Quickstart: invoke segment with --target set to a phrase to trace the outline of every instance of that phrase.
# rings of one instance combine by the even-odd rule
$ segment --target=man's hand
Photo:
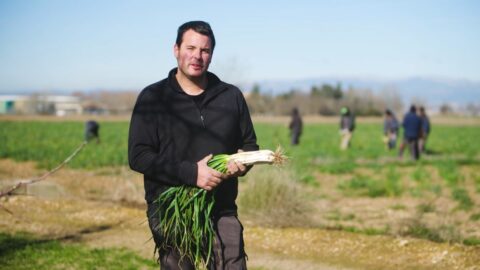
[[[241,163],[240,162],[232,161],[232,160],[228,162],[227,167],[227,173],[222,176],[226,179],[227,178],[242,176],[247,172],[247,167]],[[243,150],[239,149],[238,152],[243,152]]]
[[[198,169],[197,178],[197,183],[196,183],[198,187],[206,190],[209,191],[216,187],[217,185],[221,183],[223,175],[219,172],[209,167],[208,168],[207,162],[213,157],[212,153],[201,160],[197,162]]]

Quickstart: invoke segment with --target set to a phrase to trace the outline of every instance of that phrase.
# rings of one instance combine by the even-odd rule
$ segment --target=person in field
[[[171,70],[166,78],[143,89],[137,99],[131,118],[128,143],[129,164],[132,169],[144,175],[145,197],[147,204],[147,214],[154,241],[158,247],[163,239],[161,233],[156,229],[159,223],[155,201],[161,193],[170,187],[182,185],[194,186],[210,191],[215,190],[215,206],[212,219],[216,233],[216,240],[214,244],[214,259],[208,269],[246,269],[246,258],[243,239],[243,228],[238,218],[236,200],[238,189],[238,177],[246,174],[249,168],[240,163],[229,162],[227,174],[222,174],[206,165],[208,161],[215,154],[232,154],[237,152],[258,150],[255,133],[247,105],[242,93],[236,86],[223,82],[214,74],[208,71],[215,47],[215,37],[209,24],[202,21],[189,21],[178,28],[176,41],[173,47],[173,53],[177,61],[177,67]],[[159,250],[160,269],[194,269],[193,263],[186,258],[181,259],[176,249]]]
[[[402,125],[404,132],[403,140],[400,146],[399,151],[399,158],[403,157],[404,148],[408,146],[411,156],[412,160],[418,160],[420,156],[419,148],[418,145],[418,141],[421,135],[422,124],[422,120],[420,118],[416,113],[416,107],[412,104],[408,113],[406,113],[403,119]]]
[[[90,142],[91,140],[95,140],[97,142],[95,143],[100,143],[99,131],[100,127],[99,123],[93,120],[90,120],[85,123],[85,141]]]
[[[355,129],[355,118],[353,114],[348,107],[342,107],[340,111],[341,115],[340,122],[340,128],[341,142],[340,147],[343,151],[349,148],[354,129]]]
[[[427,152],[426,145],[428,137],[430,133],[431,125],[430,126],[430,121],[427,115],[424,107],[423,106],[419,108],[419,116],[422,122],[422,129],[421,135],[419,139],[419,150],[422,154]]]
[[[395,149],[398,135],[399,125],[397,120],[395,116],[391,110],[387,109],[385,112],[384,127],[384,133],[385,141],[384,139],[387,149],[390,150]]]
[[[299,111],[297,108],[293,108],[291,116],[291,120],[289,124],[290,133],[291,139],[291,144],[293,145],[297,145],[299,144],[299,140],[302,133],[303,125],[302,119],[300,115]]]

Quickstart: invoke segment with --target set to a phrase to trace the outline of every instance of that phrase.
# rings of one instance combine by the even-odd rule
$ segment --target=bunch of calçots
[[[209,191],[196,187],[183,185],[181,186],[171,187],[161,194],[156,201],[159,210],[156,214],[159,218],[159,224],[157,229],[163,237],[161,245],[158,249],[165,249],[172,248],[178,252],[182,259],[186,258],[193,262],[196,268],[207,267],[212,257],[212,249],[215,238],[215,234],[211,218],[212,211],[215,203],[214,198],[214,194],[215,190]],[[212,168],[222,173],[227,173],[227,165],[229,161],[234,161],[239,162],[245,165],[264,164],[278,164],[283,163],[286,158],[279,149],[275,152],[268,150],[263,150],[237,153],[232,155],[222,154],[216,155],[208,161],[207,165]]]

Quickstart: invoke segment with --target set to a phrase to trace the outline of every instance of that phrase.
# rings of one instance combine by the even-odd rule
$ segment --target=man
[[[418,160],[420,156],[418,145],[418,140],[421,134],[421,129],[422,123],[421,118],[417,116],[416,111],[416,107],[412,105],[408,113],[404,117],[402,125],[404,129],[404,138],[399,150],[399,157],[402,157],[404,149],[408,144],[408,146],[411,156],[413,160]]]
[[[396,143],[398,132],[399,127],[398,122],[395,116],[391,110],[387,109],[385,112],[384,127],[384,135],[386,139],[385,140],[387,147],[388,150],[392,150],[396,147]]]
[[[209,265],[209,269],[247,269],[243,241],[243,228],[237,217],[237,207],[235,201],[238,191],[238,176],[242,176],[250,169],[236,162],[228,163],[228,173],[222,174],[208,167],[207,162],[213,155],[224,153],[230,154],[240,151],[258,150],[255,133],[245,100],[240,90],[236,87],[221,81],[218,77],[208,71],[215,45],[214,34],[208,23],[201,21],[190,21],[179,27],[175,44],[173,50],[178,66],[170,71],[167,78],[144,88],[138,97],[131,119],[129,135],[129,164],[132,169],[144,174],[145,196],[148,206],[147,213],[154,240],[158,247],[163,238],[156,229],[159,223],[156,206],[153,202],[163,192],[171,186],[186,185],[195,186],[210,191],[215,189],[215,207],[212,218],[216,234],[213,265]],[[192,263],[186,259],[180,260],[178,252],[171,250],[159,250],[159,260],[161,269],[194,269]]]
[[[291,137],[291,144],[294,145],[298,145],[299,143],[299,139],[301,135],[303,127],[303,123],[298,109],[297,108],[293,108],[292,113],[291,120],[289,124],[290,133]]]
[[[422,154],[427,152],[426,147],[427,140],[430,132],[430,122],[425,110],[423,106],[419,108],[419,116],[422,122],[422,130],[421,135],[419,139],[419,150]]]
[[[355,119],[353,113],[351,113],[348,107],[342,107],[340,113],[341,113],[340,124],[341,143],[340,147],[342,150],[346,150],[350,145],[350,141],[352,137],[354,129],[355,129]]]
[[[95,139],[97,144],[100,143],[99,130],[100,126],[99,126],[98,122],[97,122],[93,120],[90,120],[85,123],[85,141],[89,142],[94,139]]]

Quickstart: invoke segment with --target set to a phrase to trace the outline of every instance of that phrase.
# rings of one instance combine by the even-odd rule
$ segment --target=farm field
[[[281,145],[291,161],[283,167],[256,167],[241,181],[239,201],[241,219],[244,223],[249,265],[254,269],[292,269],[292,265],[302,265],[302,269],[384,269],[393,263],[396,269],[476,269],[480,262],[480,145],[476,142],[480,136],[480,125],[447,123],[437,124],[433,120],[433,130],[428,142],[429,153],[416,162],[410,161],[408,152],[399,160],[396,151],[388,152],[382,142],[382,125],[378,120],[359,122],[349,151],[340,151],[337,124],[333,121],[308,121],[299,146],[290,147],[285,121],[257,121],[255,125],[260,147],[273,149]],[[81,244],[111,258],[126,256],[132,258],[132,269],[151,269],[150,261],[153,250],[144,218],[142,177],[127,168],[127,145],[128,121],[105,121],[100,124],[101,144],[90,143],[62,170],[29,190],[34,196],[16,196],[0,199],[0,205],[14,214],[0,210],[0,236],[0,243],[37,241],[41,239],[55,240],[67,246]],[[28,179],[42,174],[62,162],[83,141],[83,121],[0,121],[0,185],[2,189],[21,179]],[[27,238],[16,238],[15,233],[29,233]],[[128,247],[128,251],[112,249]],[[395,260],[386,259],[396,253]],[[86,252],[82,246],[79,253]]]

